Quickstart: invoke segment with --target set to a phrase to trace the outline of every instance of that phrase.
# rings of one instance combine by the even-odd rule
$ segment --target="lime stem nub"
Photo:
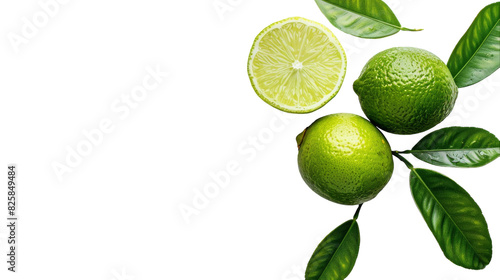
[[[304,137],[307,129],[308,128],[304,129],[304,131],[298,135],[297,134],[296,140],[298,149],[300,149],[300,147],[304,139]]]

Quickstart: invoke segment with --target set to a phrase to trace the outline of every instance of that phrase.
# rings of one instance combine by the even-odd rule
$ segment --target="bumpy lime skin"
[[[383,134],[372,124],[368,120],[353,114],[333,114],[318,119],[296,138],[299,147],[298,160],[299,171],[303,179],[312,190],[322,197],[336,203],[347,205],[356,205],[373,199],[384,187],[389,181],[392,175],[394,166],[390,146]]]
[[[453,109],[458,93],[458,89],[446,64],[435,55],[425,50],[408,47],[396,47],[378,53],[367,62],[359,77],[354,83],[353,88],[358,96],[362,108],[367,117],[376,125],[385,131],[397,134],[413,134],[425,131],[435,126],[445,119]]]

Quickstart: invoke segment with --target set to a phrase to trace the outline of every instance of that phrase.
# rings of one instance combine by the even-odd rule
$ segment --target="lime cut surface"
[[[249,56],[248,65],[248,74],[253,87],[258,96],[270,105],[280,110],[293,113],[309,113],[322,107],[336,95],[342,84],[346,70],[346,58],[344,50],[335,36],[329,29],[318,23],[299,17],[293,17],[272,24],[266,28],[256,37]]]

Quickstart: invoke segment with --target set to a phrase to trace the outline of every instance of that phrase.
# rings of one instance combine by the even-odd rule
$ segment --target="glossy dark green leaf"
[[[438,130],[431,133],[426,136],[421,140],[409,151],[405,151],[401,153],[410,153],[421,160],[428,163],[439,166],[452,167],[479,167],[491,162],[500,156],[500,141],[492,134],[484,129],[472,127],[450,127]]]
[[[420,31],[413,29],[403,28],[390,8],[381,0],[315,0],[321,11],[334,26],[346,33],[363,38],[380,38],[392,35],[402,30],[409,31]]]
[[[451,55],[447,64],[450,71],[453,76],[458,87],[465,87],[476,83],[484,79],[490,75],[500,67],[500,1],[487,6],[482,10],[479,13],[469,28],[457,44]]]
[[[480,208],[467,192],[452,180],[445,176],[434,171],[423,169],[412,169],[410,176],[410,184],[412,193],[415,201],[422,215],[431,231],[434,235],[444,254],[449,260],[457,265],[470,269],[482,269],[490,263],[492,256],[492,243],[486,221]]]
[[[307,266],[305,277],[306,280],[343,280],[349,275],[353,268],[358,255],[360,243],[360,237],[359,228],[356,220],[349,220],[332,231],[318,246],[314,252]]]

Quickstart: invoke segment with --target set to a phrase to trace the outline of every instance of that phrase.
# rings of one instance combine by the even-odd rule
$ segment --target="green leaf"
[[[363,38],[380,38],[392,35],[402,30],[409,31],[418,31],[422,30],[403,28],[390,8],[381,0],[315,0],[321,11],[333,25],[342,31],[351,35]]]
[[[459,88],[465,87],[476,83],[484,79],[500,68],[500,1],[487,6],[482,10],[479,13],[469,28],[457,44],[451,55],[447,64],[456,83]]]
[[[349,275],[353,268],[358,255],[360,243],[360,236],[358,224],[355,219],[346,222],[335,229],[320,243],[314,252],[307,266],[305,277],[306,280],[343,280]]]
[[[410,176],[410,183],[412,194],[417,205],[428,226],[434,235],[444,254],[450,261],[457,265],[470,269],[482,269],[490,263],[492,256],[492,243],[486,221],[480,208],[467,192],[452,180],[445,176],[434,171],[423,169],[412,169]]]
[[[472,127],[448,127],[432,132],[419,141],[410,151],[405,151],[401,153],[410,153],[419,159],[423,161],[434,165],[448,167],[479,167],[488,164],[500,156],[500,141],[492,134],[484,129]]]

